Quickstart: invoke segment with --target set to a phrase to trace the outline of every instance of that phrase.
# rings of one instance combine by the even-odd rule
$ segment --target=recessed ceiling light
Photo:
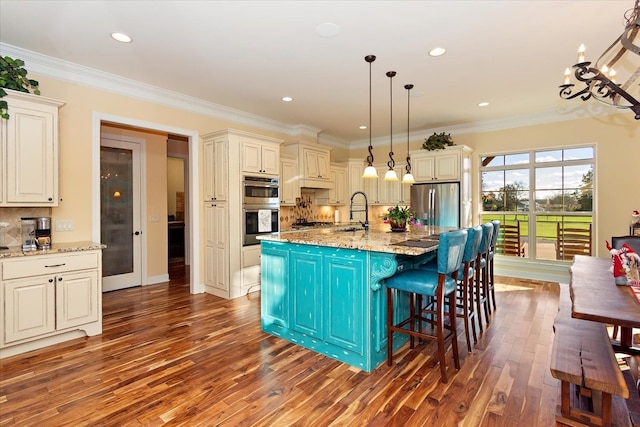
[[[485,107],[489,105],[489,102],[481,102],[477,105],[480,107]]]
[[[318,25],[317,25],[315,29],[317,34],[322,37],[333,37],[338,34],[339,30],[340,29],[338,25],[333,23],[322,23]]]
[[[359,129],[363,130],[367,129],[367,126],[365,125],[361,125],[360,124]]]
[[[285,102],[289,102],[293,101],[293,98],[289,96],[287,96],[280,98]]]
[[[115,32],[111,34],[111,37],[116,40],[123,43],[128,43],[132,42],[132,38],[124,33]]]
[[[437,47],[429,51],[429,55],[433,57],[435,57],[443,55],[445,52],[446,54],[446,49],[445,49],[441,47]]]

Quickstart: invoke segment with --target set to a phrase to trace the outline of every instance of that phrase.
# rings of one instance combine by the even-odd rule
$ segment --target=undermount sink
[[[352,227],[340,228],[335,230],[335,231],[340,232],[352,232],[365,230],[361,227],[351,226]]]
[[[412,239],[404,241],[392,244],[392,245],[401,246],[415,247],[424,248],[430,248],[438,245],[439,243],[438,241],[434,240],[421,240]]]

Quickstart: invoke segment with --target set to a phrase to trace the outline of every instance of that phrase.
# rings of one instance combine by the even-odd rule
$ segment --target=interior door
[[[108,246],[102,252],[103,292],[142,285],[141,223],[141,172],[140,144],[129,142],[102,138],[100,152],[101,180],[100,184],[101,198],[101,242]]]

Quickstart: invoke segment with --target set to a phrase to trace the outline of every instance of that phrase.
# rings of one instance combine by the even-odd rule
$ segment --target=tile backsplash
[[[0,208],[0,223],[8,223],[8,225],[0,228],[0,246],[4,245],[9,247],[21,245],[21,217],[50,217],[52,212],[51,208],[43,207],[26,208],[22,207],[20,208]]]

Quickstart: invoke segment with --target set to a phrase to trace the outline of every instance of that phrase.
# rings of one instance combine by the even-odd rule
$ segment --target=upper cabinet
[[[9,119],[0,119],[0,206],[57,206],[59,201],[58,192],[58,109],[65,103],[36,95],[7,90],[7,96],[2,99],[8,102]]]
[[[283,206],[296,206],[296,197],[299,197],[298,174],[298,166],[296,161],[292,159],[281,158],[280,163],[280,185],[279,189],[280,197],[280,204]]]
[[[328,190],[328,204],[333,205],[344,205],[348,203],[349,196],[348,180],[347,178],[348,170],[347,166],[339,164],[331,164],[330,169],[330,180],[334,183],[333,187]]]
[[[444,150],[428,151],[423,150],[411,153],[412,162],[413,166],[412,170],[414,177],[417,182],[447,181],[460,181],[462,177],[464,159],[470,155],[471,150],[466,146],[448,146]]]
[[[255,141],[243,140],[241,150],[242,154],[241,159],[243,172],[248,173],[264,175],[279,175],[279,143],[263,141]]]
[[[203,166],[204,184],[203,182],[204,193],[204,201],[222,201],[227,200],[228,186],[228,173],[225,166],[228,158],[228,139],[224,136],[217,136],[204,139],[203,147],[203,153],[204,159]]]
[[[311,144],[296,142],[284,143],[282,150],[297,159],[298,167],[299,187],[317,188],[322,189],[333,189],[333,184],[330,174],[330,148],[317,144]]]

